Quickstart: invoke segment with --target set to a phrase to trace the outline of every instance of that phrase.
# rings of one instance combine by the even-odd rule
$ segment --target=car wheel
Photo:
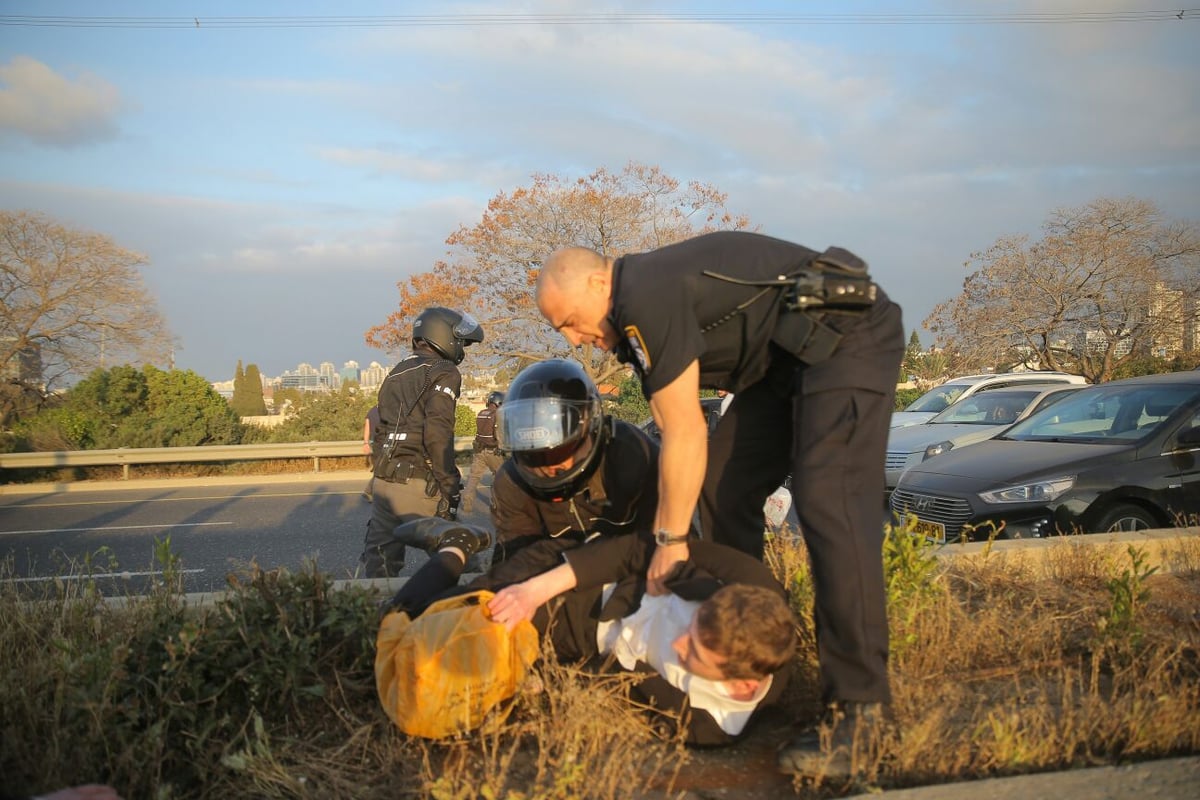
[[[1151,513],[1138,506],[1130,504],[1120,504],[1109,509],[1100,519],[1096,527],[1097,531],[1104,532],[1136,531],[1160,527],[1158,522]]]

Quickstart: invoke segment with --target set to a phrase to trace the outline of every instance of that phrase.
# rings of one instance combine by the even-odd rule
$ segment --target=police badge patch
[[[636,358],[638,366],[643,376],[648,373],[651,366],[651,359],[641,334],[636,325],[626,325],[624,331],[629,347],[633,354]]]

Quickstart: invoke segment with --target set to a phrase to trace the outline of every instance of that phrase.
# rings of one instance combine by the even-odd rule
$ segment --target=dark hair
[[[696,630],[701,644],[724,659],[721,668],[726,680],[761,679],[781,669],[793,656],[796,638],[796,622],[784,596],[765,587],[746,584],[725,585],[701,604],[696,613]]]

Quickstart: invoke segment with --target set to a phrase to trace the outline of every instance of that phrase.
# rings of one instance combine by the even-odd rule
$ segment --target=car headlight
[[[977,494],[983,501],[990,504],[1044,502],[1053,501],[1070,489],[1074,484],[1076,477],[1072,475],[1054,479],[1006,487]]]
[[[929,446],[925,449],[923,461],[949,451],[954,447],[953,443],[949,441],[943,441]]]

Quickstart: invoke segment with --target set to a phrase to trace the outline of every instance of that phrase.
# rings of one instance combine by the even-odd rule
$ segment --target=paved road
[[[366,472],[246,477],[232,481],[197,479],[117,482],[92,485],[81,484],[32,487],[0,486],[0,558],[12,555],[14,573],[3,577],[31,584],[79,574],[86,563],[106,593],[140,592],[161,569],[154,559],[155,542],[169,536],[171,550],[182,559],[186,592],[223,590],[227,573],[253,561],[265,569],[283,566],[296,571],[310,558],[335,579],[354,577],[371,506],[360,494],[366,482]],[[409,574],[425,557],[414,552],[404,573]],[[486,525],[486,516],[476,513],[462,518]],[[480,498],[476,509],[487,509],[487,498]]]

